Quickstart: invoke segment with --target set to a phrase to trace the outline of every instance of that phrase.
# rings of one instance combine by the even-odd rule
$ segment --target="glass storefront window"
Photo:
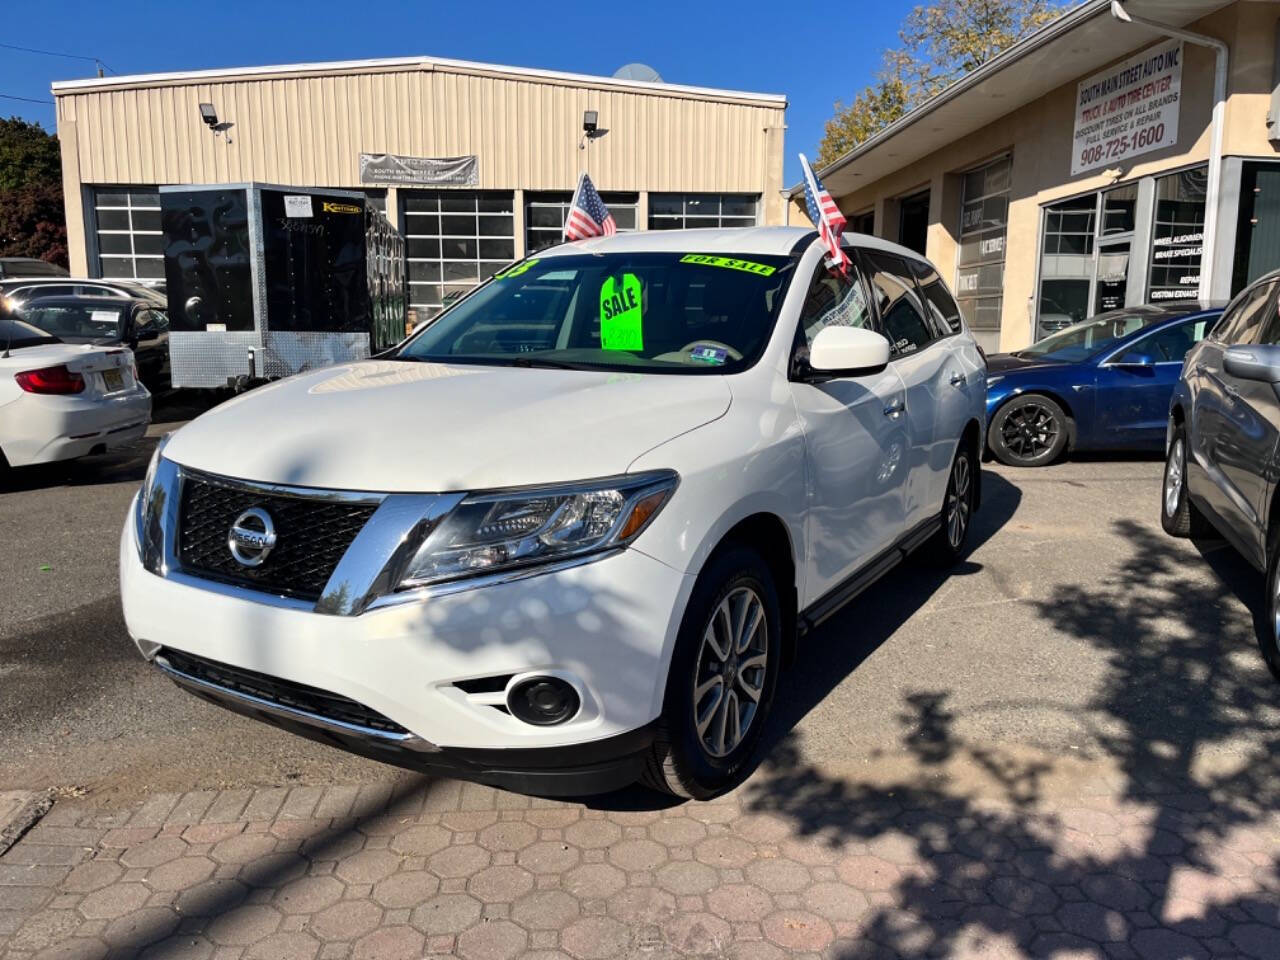
[[[984,346],[995,347],[1000,324],[1005,258],[1005,249],[1011,168],[1011,158],[1006,156],[983,167],[964,174],[960,238],[956,289],[957,301],[966,321]]]
[[[1162,302],[1198,299],[1201,275],[1207,182],[1207,167],[1199,167],[1157,178],[1155,182],[1155,207],[1149,289],[1149,299],[1153,302]]]
[[[572,192],[538,193],[525,193],[525,212],[526,256],[561,242],[565,220],[572,200]],[[613,216],[619,233],[636,230],[636,217],[639,197],[637,193],[602,193],[601,198]]]

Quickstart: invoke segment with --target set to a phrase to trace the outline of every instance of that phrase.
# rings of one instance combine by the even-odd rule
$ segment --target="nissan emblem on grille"
[[[233,558],[242,565],[248,567],[258,567],[266,558],[276,544],[276,535],[273,522],[269,514],[260,508],[254,507],[243,511],[236,519],[230,528],[227,543]]]

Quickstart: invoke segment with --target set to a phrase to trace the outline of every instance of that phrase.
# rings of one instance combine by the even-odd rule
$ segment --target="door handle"
[[[967,377],[963,374],[957,372],[951,375],[949,382],[952,386],[959,387],[965,385],[967,382]]]
[[[896,418],[904,412],[905,408],[905,402],[901,399],[895,399],[884,407],[884,415],[892,419]]]

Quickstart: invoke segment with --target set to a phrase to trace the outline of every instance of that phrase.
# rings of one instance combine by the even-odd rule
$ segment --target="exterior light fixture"
[[[218,125],[218,117],[215,107],[210,103],[200,103],[199,106],[200,115],[204,123],[212,129]]]
[[[583,131],[590,137],[597,132],[598,126],[598,111],[592,110],[586,110],[583,116]]]

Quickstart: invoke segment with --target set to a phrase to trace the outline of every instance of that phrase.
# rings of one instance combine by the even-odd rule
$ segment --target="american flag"
[[[611,236],[617,232],[616,224],[588,175],[584,172],[581,177],[564,225],[564,239],[568,241],[580,240],[597,236]]]
[[[808,216],[818,230],[820,239],[827,249],[831,259],[841,272],[846,272],[851,264],[849,258],[839,244],[846,220],[827,190],[817,178],[804,154],[800,154],[804,178],[804,189]]]

